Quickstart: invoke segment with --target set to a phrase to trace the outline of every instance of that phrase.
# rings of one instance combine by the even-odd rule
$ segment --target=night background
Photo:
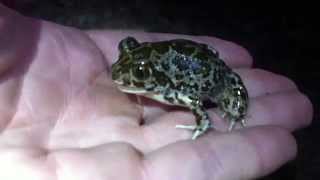
[[[298,158],[271,175],[260,180],[282,180],[286,179],[295,180],[309,180],[320,179],[320,147],[318,137],[320,137],[320,125],[319,120],[320,116],[320,70],[320,64],[316,55],[319,45],[316,41],[316,35],[315,24],[320,20],[316,20],[317,10],[315,4],[309,4],[305,1],[285,3],[281,4],[270,1],[258,1],[254,4],[248,5],[242,1],[230,3],[225,1],[203,0],[190,1],[164,0],[133,0],[129,1],[119,0],[93,0],[89,1],[75,0],[0,0],[1,2],[25,15],[39,18],[70,26],[86,29],[134,29],[155,32],[164,32],[181,34],[214,36],[237,43],[247,48],[254,58],[254,66],[284,75],[293,80],[302,92],[308,95],[314,106],[314,119],[312,125],[295,133],[299,148]]]

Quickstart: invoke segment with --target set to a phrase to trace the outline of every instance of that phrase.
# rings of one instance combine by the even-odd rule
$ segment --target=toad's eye
[[[149,78],[151,73],[149,68],[145,67],[147,66],[140,65],[133,69],[133,72],[132,72],[135,77],[139,80],[145,80]]]

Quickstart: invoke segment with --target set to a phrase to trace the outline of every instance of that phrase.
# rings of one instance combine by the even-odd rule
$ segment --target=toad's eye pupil
[[[134,69],[133,74],[137,79],[142,80],[146,80],[150,75],[150,73],[148,69],[143,66],[138,66],[138,67]]]

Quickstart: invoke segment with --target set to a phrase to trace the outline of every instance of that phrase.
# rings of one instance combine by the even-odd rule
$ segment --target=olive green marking
[[[186,104],[182,99],[178,98],[175,100],[177,100],[179,104],[185,105]]]
[[[132,81],[135,86],[138,87],[144,87],[146,85],[142,82],[134,81]]]
[[[169,63],[165,61],[161,62],[161,64],[162,67],[165,71],[169,71],[170,67]]]
[[[180,80],[182,80],[184,77],[184,75],[182,74],[175,74],[175,79]]]
[[[170,47],[169,42],[167,46],[166,44],[166,46],[161,43],[155,43],[150,46],[150,47],[156,51],[156,52],[160,54],[164,54],[168,52]]]
[[[164,96],[164,99],[171,103],[174,103],[174,98],[169,96]]]

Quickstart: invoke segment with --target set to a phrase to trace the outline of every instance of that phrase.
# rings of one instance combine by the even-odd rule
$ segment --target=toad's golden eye
[[[149,78],[151,73],[150,74],[150,69],[143,65],[141,65],[137,66],[136,68],[134,68],[132,72],[135,77],[136,78],[138,79],[136,80],[145,80]]]

